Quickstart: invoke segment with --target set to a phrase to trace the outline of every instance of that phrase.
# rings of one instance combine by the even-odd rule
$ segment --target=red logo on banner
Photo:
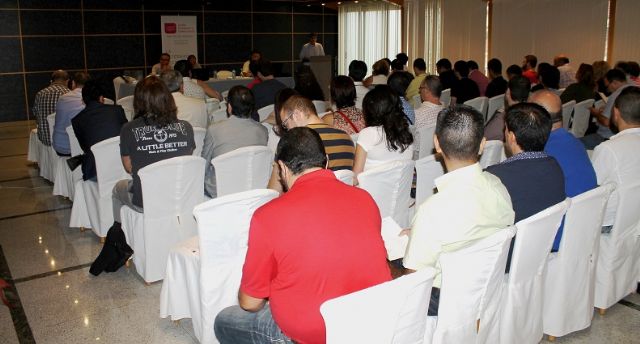
[[[170,34],[175,34],[177,31],[177,25],[174,23],[165,23],[164,26],[165,33]]]

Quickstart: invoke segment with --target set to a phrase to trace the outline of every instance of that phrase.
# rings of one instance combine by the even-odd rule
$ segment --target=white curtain
[[[609,61],[612,65],[621,60],[640,62],[640,46],[639,42],[640,32],[640,27],[638,24],[638,17],[640,14],[640,0],[617,0],[616,9],[615,26],[613,44],[612,61]]]
[[[604,58],[606,35],[607,8],[608,0],[493,0],[492,50],[489,55],[500,59],[505,67],[514,64],[521,65],[524,56],[528,54],[536,55],[539,62],[547,62],[552,63],[554,56],[561,53],[567,55],[575,69],[582,63],[591,63]],[[632,43],[637,47],[637,33]],[[637,3],[638,0],[626,0],[630,3]],[[638,12],[627,14],[637,17]]]
[[[339,38],[338,51],[338,73],[344,75],[348,74],[348,65],[353,60],[361,60],[365,61],[370,71],[374,62],[385,57],[394,58],[401,48],[401,11],[399,6],[391,3],[383,2],[369,2],[361,1],[357,4],[353,3],[343,4],[339,6],[338,34]]]
[[[436,69],[435,64],[442,55],[442,0],[405,0],[403,8],[404,22],[404,36],[403,49],[410,58],[410,63],[417,58],[423,58],[427,64],[427,73],[435,73]]]
[[[486,66],[485,56],[486,26],[486,9],[487,3],[483,0],[443,0],[442,5],[442,58],[448,58],[453,63],[458,60],[474,60],[481,66]]]

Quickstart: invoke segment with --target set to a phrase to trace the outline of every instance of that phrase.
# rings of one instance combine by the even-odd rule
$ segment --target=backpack
[[[119,223],[115,223],[108,231],[104,245],[100,253],[91,266],[89,272],[96,276],[104,271],[109,272],[115,272],[122,266],[123,266],[132,255],[133,251],[126,241],[124,233]]]

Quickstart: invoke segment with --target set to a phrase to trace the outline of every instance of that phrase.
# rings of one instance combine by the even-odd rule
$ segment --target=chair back
[[[480,328],[487,332],[495,331],[492,342],[500,342],[494,335],[498,335],[497,326],[499,319],[499,307],[503,284],[505,267],[511,239],[515,234],[515,227],[510,227],[499,231],[468,246],[459,250],[442,254],[439,259],[442,275],[442,284],[438,310],[437,323],[432,343],[471,343],[478,342],[482,343],[486,341],[475,341],[478,334],[477,323],[480,319]]]
[[[567,130],[569,130],[571,120],[571,116],[573,112],[576,103],[575,99],[570,101],[562,105],[562,110],[563,128]]]
[[[325,101],[323,100],[313,100],[312,102],[316,110],[316,113],[319,114],[327,112],[327,105]]]
[[[257,189],[219,197],[198,205],[193,209],[193,214],[196,218],[199,238],[200,266],[200,296],[202,332],[200,339],[202,343],[216,342],[213,327],[215,318],[220,311],[228,306],[237,305],[237,294],[242,274],[242,266],[246,255],[249,229],[252,216],[256,209],[278,196],[276,191],[264,189]]]
[[[375,201],[381,213],[382,218],[389,216],[393,218],[402,228],[407,228],[409,224],[409,209],[410,191],[412,183],[413,171],[415,163],[413,160],[395,160],[372,168],[363,172],[358,175],[359,187],[367,191]]]
[[[256,189],[266,188],[271,174],[274,153],[267,146],[247,146],[232,151],[213,158],[211,163],[214,167],[216,180],[217,192],[218,197],[233,193]]]
[[[485,143],[484,149],[479,162],[483,169],[485,169],[489,166],[494,165],[500,162],[503,156],[504,144],[502,141],[496,140],[490,140]]]
[[[334,171],[334,173],[337,179],[348,185],[353,186],[353,179],[354,173],[350,170],[345,170],[347,169],[343,170]]]
[[[326,326],[326,344],[355,343],[390,343],[415,344],[422,343],[426,324],[426,317],[435,270],[430,267],[411,274],[400,277],[394,280],[326,301],[321,305],[320,310]]]
[[[464,101],[464,105],[467,105],[474,108],[475,109],[483,115],[483,118],[487,118],[487,114],[486,116],[488,105],[488,98],[483,96],[482,96],[471,99],[469,100],[465,102]]]
[[[103,98],[103,104],[110,105],[114,105],[115,103],[115,101],[109,98]]]
[[[611,236],[613,240],[625,240],[634,236],[638,236],[639,232],[639,226],[640,218],[638,215],[638,209],[640,209],[640,181],[629,185],[621,185],[612,193],[618,195],[618,203],[613,227],[611,231]]]
[[[358,133],[355,133],[350,135],[352,141],[354,145],[355,146],[356,146],[359,135]]]
[[[274,105],[272,104],[263,107],[257,110],[259,117],[259,121],[262,122],[268,117],[270,113],[274,111]]]
[[[214,111],[209,114],[209,124],[214,123],[222,121],[227,119],[228,118],[227,114],[227,110],[226,105],[225,107],[218,109]]]
[[[416,209],[427,199],[434,194],[435,184],[435,179],[445,174],[445,169],[442,163],[436,159],[436,155],[430,155],[416,161],[415,166],[417,176],[416,191]]]
[[[128,121],[132,120],[135,114],[134,112],[133,101],[133,95],[129,96],[127,96],[120,99],[118,99],[118,105],[120,105],[123,109],[125,113],[125,115]]]
[[[54,130],[56,113],[55,112],[53,113],[48,115],[46,119],[47,119],[47,122],[49,130],[50,138],[49,136],[50,142],[53,142],[53,134]]]
[[[192,154],[194,156],[201,156],[202,151],[203,149],[204,141],[206,134],[206,130],[205,128],[197,127],[193,127],[195,144],[196,146]]]
[[[451,89],[449,88],[450,89],[446,89],[441,92],[440,101],[443,106],[446,107],[450,106],[451,100]]]
[[[589,109],[593,106],[594,101],[593,99],[589,99],[576,104],[574,108],[573,121],[571,127],[571,131],[577,139],[578,138],[583,137],[589,125],[590,113]]]
[[[71,154],[73,157],[84,154],[83,153],[83,151],[79,143],[72,126],[68,126],[65,130],[69,138]]]
[[[596,110],[597,109],[604,107],[606,104],[606,102],[602,99],[599,100],[594,102],[593,106]]]
[[[489,122],[496,112],[504,107],[504,99],[505,95],[501,94],[490,98],[488,101],[488,106],[485,123]]]
[[[275,154],[280,138],[274,131],[273,129],[273,125],[270,124],[265,122],[260,123],[267,129],[268,133],[268,139],[267,146],[272,152],[275,156]]]
[[[123,77],[119,76],[113,79],[114,91],[115,91],[114,96],[115,94],[115,99],[118,100],[118,104],[120,104],[120,95],[119,97],[121,85],[126,83],[125,79]]]
[[[435,125],[430,127],[422,127],[417,130],[417,135],[419,138],[420,145],[419,146],[419,158],[421,159],[428,156],[433,154],[434,146],[434,142],[433,138],[435,131]]]
[[[122,163],[120,152],[120,137],[116,136],[102,141],[95,144],[91,147],[91,151],[93,152],[95,161],[99,195],[102,197],[108,197],[112,192],[114,185],[119,181],[123,179],[131,179],[131,176],[126,172]]]

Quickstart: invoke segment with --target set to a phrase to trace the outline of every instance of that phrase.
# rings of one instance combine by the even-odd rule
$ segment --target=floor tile
[[[19,343],[10,313],[9,309],[2,304],[0,304],[0,343],[6,343],[8,344]]]

